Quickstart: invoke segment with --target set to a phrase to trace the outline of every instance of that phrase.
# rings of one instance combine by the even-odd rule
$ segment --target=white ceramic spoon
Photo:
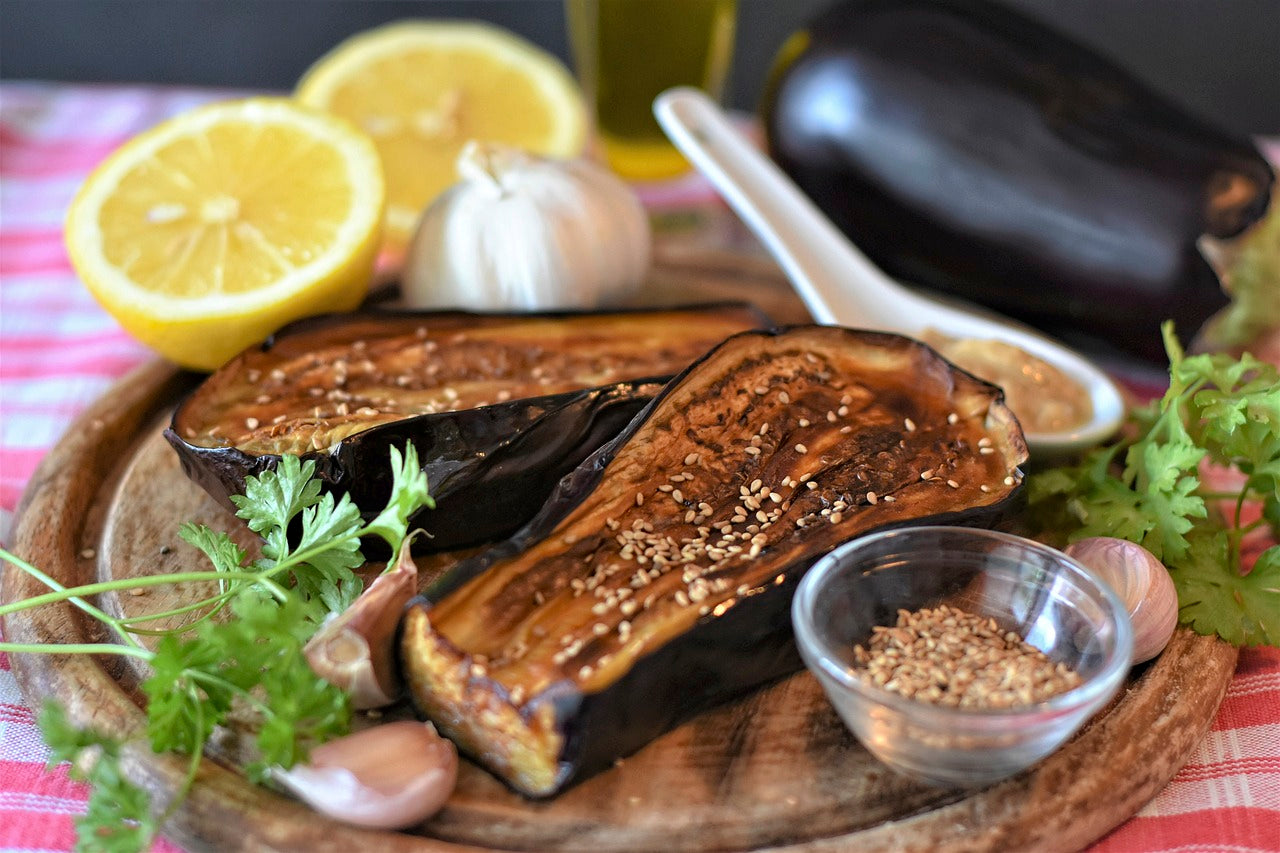
[[[1025,431],[1028,445],[1036,455],[1055,455],[1085,448],[1105,440],[1123,421],[1124,404],[1117,386],[1096,366],[1062,345],[1014,323],[946,305],[910,291],[894,281],[865,257],[778,167],[736,129],[716,103],[700,89],[681,87],[664,92],[654,101],[654,113],[669,138],[711,183],[772,254],[817,322],[897,332],[918,337],[928,329],[956,338],[994,339],[1009,343],[1056,367],[1087,390],[1092,402],[1092,419],[1077,428],[1056,432]]]

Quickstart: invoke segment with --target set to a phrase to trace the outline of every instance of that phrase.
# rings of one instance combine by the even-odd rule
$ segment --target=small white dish
[[[885,274],[857,249],[780,168],[742,135],[713,100],[699,89],[680,87],[663,92],[654,102],[654,113],[669,138],[713,185],[774,257],[817,322],[895,332],[918,338],[930,330],[954,338],[992,339],[1008,343],[1056,367],[1086,390],[1092,404],[1092,417],[1079,427],[1053,432],[1025,431],[1028,446],[1036,456],[1060,455],[1088,448],[1108,438],[1122,423],[1126,408],[1118,387],[1102,370],[1070,349],[1011,320],[954,307],[912,292]]]

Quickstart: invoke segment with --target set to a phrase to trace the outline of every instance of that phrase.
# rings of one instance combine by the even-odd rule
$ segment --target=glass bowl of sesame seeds
[[[893,769],[928,783],[963,788],[989,784],[1024,770],[1057,749],[1116,694],[1128,670],[1134,635],[1123,603],[1109,587],[1060,551],[1024,538],[984,529],[922,526],[895,529],[849,541],[823,558],[801,580],[791,612],[800,653],[846,725],[870,752]]]

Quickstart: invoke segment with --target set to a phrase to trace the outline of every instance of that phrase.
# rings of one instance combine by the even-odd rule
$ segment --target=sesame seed
[[[768,390],[765,386],[757,386],[754,390],[757,395],[763,395],[767,394]]]
[[[832,512],[828,519],[830,523],[835,524],[841,522],[843,518],[843,514],[840,512]]]
[[[803,418],[799,418],[798,425],[803,428],[810,426],[810,420]]]
[[[578,675],[580,679],[585,679],[589,678],[592,672],[592,668],[588,665],[585,665],[579,669]]]
[[[920,480],[928,480],[932,478],[934,474],[934,469],[926,469],[920,472]]]
[[[797,453],[803,454],[807,453],[807,447],[801,443],[797,443],[794,448]]]
[[[947,419],[948,424],[954,425],[958,422],[959,416],[953,412],[948,414]]]
[[[904,426],[907,431],[912,432],[916,430],[916,423],[909,417],[904,419]]]
[[[259,422],[258,418],[252,417],[248,417],[245,421],[245,427],[250,430],[253,430],[258,428],[260,422]]]
[[[770,424],[766,422],[761,425],[758,431],[758,435],[762,436],[766,435],[770,429]]]
[[[696,452],[690,452],[684,459],[684,464],[687,466],[697,464],[700,458],[700,454]]]
[[[946,480],[948,486],[954,489],[958,489],[960,484],[956,481],[951,479]]]
[[[1006,476],[1003,481],[1005,485],[1009,485],[1010,486],[1014,485],[1015,481],[1012,476]]]
[[[866,494],[866,498],[869,504],[875,505],[878,501],[878,495],[873,491],[868,491]]]
[[[749,446],[743,449],[747,454],[755,456],[755,455],[759,455],[761,451],[759,447]]]
[[[784,390],[779,393],[778,398],[779,402],[783,404],[789,404],[790,400],[789,394]]]
[[[978,448],[981,455],[989,455],[995,452],[994,448],[987,446]]]
[[[829,410],[826,414],[827,421],[833,423],[837,420],[837,416],[835,412]]]
[[[990,487],[986,484],[980,484],[980,490],[985,493],[989,493],[991,491]]]
[[[672,499],[678,503],[681,503],[683,500],[683,492],[679,489],[674,489],[671,493]]]
[[[635,496],[635,504],[637,507],[643,505],[644,501],[644,497],[641,492],[637,492]]]
[[[806,483],[807,489],[811,490],[815,490],[817,487],[817,483],[814,481],[810,481]]]

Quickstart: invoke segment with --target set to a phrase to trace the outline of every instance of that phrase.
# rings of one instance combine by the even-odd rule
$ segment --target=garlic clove
[[[368,729],[329,742],[311,751],[309,763],[272,772],[272,779],[320,813],[351,824],[370,828],[402,829],[422,822],[442,808],[455,787],[458,767],[457,751],[451,742],[439,736],[431,724],[414,721],[397,721]]]
[[[395,701],[400,687],[400,676],[394,660],[394,638],[402,614],[410,598],[416,593],[418,572],[406,542],[402,547],[395,567],[378,576],[346,611],[327,620],[304,647],[304,653],[314,672],[322,678],[350,693],[355,709],[366,709],[385,706]]]
[[[1141,545],[1121,539],[1108,537],[1095,537],[1078,540],[1063,551],[1104,580],[1122,600],[1130,616],[1134,632],[1134,644],[1131,663],[1138,664],[1156,657],[1167,645],[1176,627],[1178,618],[1177,594],[1171,577],[1162,563]]]

